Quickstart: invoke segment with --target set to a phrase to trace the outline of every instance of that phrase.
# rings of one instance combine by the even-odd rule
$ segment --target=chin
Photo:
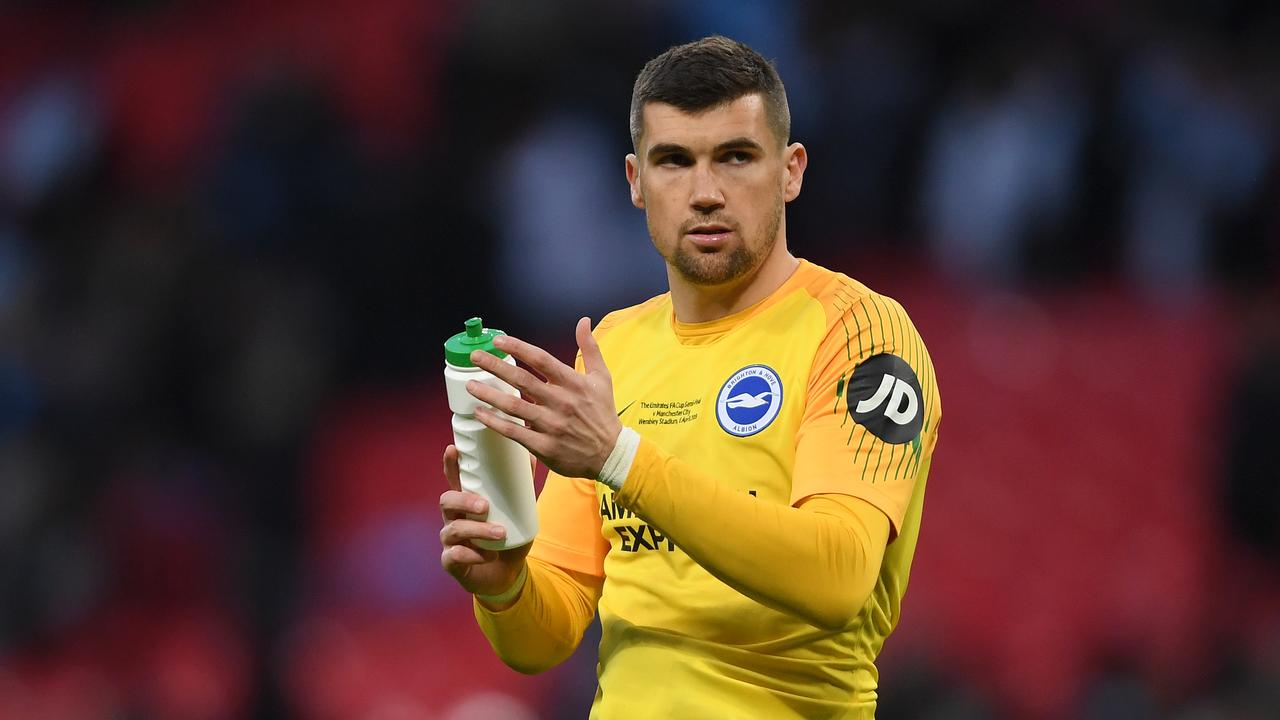
[[[727,284],[747,275],[758,265],[757,259],[741,248],[711,252],[680,252],[672,264],[683,278],[692,284],[702,286],[715,286]]]

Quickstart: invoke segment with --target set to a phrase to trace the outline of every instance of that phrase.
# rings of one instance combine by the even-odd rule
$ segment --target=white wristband
[[[482,601],[494,605],[501,605],[511,600],[519,594],[526,582],[528,571],[527,563],[522,566],[521,570],[512,586],[507,590],[497,595],[488,595],[476,594],[476,597]]]
[[[619,434],[615,446],[606,460],[598,479],[616,492],[621,489],[629,473],[640,443],[640,435],[634,430],[624,426]]]

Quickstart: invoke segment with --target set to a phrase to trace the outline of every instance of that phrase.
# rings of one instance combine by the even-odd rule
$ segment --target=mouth
[[[733,230],[725,225],[713,223],[706,223],[693,226],[687,230],[685,234],[698,248],[709,251],[718,249],[728,242]]]

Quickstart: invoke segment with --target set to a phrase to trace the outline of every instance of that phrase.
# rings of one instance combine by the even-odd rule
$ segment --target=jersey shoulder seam
[[[611,331],[620,325],[640,317],[662,305],[669,299],[669,293],[663,293],[638,304],[610,312],[601,319],[594,331],[598,341],[602,335]]]
[[[813,277],[806,282],[804,288],[811,298],[821,304],[826,312],[827,330],[839,322],[839,318],[877,293],[862,283],[843,273],[820,266],[814,265]]]

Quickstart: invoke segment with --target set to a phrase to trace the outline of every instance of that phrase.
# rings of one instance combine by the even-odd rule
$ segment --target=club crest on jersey
[[[756,434],[768,426],[777,416],[781,408],[783,392],[782,383],[776,371],[765,365],[756,364],[745,367],[734,373],[722,386],[717,396],[716,413],[719,424],[729,434],[738,437],[744,437]]]

